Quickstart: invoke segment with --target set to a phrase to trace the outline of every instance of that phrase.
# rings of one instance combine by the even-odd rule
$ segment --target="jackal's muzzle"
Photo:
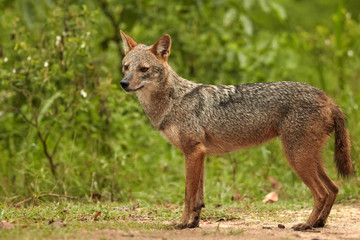
[[[129,82],[125,80],[122,80],[120,83],[121,87],[125,90],[127,90],[128,86],[129,86]]]
[[[121,81],[120,84],[122,88],[126,91],[130,91],[132,89],[129,89],[129,85],[130,85],[129,81],[133,78],[133,74],[132,73],[128,73],[128,75],[127,73]]]

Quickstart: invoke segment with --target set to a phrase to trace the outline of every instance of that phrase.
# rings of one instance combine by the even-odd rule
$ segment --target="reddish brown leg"
[[[302,158],[302,166],[294,169],[298,175],[309,188],[313,196],[314,202],[314,206],[312,211],[306,223],[301,223],[294,226],[293,227],[294,230],[303,231],[307,229],[314,227],[316,221],[325,207],[325,205],[329,198],[329,193],[327,189],[324,185],[319,177],[317,171],[317,167],[313,164],[317,162],[312,159],[308,158],[309,159]]]
[[[176,225],[176,228],[183,229],[189,227],[197,227],[200,219],[200,213],[201,207],[197,208],[197,203],[203,202],[203,190],[198,190],[203,181],[201,177],[203,173],[204,161],[206,151],[202,144],[198,143],[193,147],[191,151],[184,151],[185,157],[186,178],[185,199],[185,206],[180,223]],[[195,218],[189,225],[188,223],[191,217]]]
[[[306,223],[301,223],[293,226],[294,230],[302,231],[314,227],[324,210],[325,210],[324,214],[328,212],[326,204],[332,205],[331,194],[324,180],[325,175],[327,176],[324,171],[323,173],[321,152],[324,140],[322,138],[320,134],[314,139],[315,134],[305,132],[299,133],[293,132],[282,137],[282,141],[285,153],[290,164],[294,169],[302,181],[307,185],[311,192],[314,200],[314,207]]]
[[[205,208],[204,201],[203,187],[204,179],[204,161],[202,161],[201,171],[199,184],[196,198],[194,211],[192,217],[191,215],[192,221],[188,226],[190,228],[192,228],[199,227],[199,223],[201,218],[201,210],[204,206]]]
[[[329,215],[333,205],[337,196],[338,190],[337,186],[335,184],[329,177],[322,166],[319,166],[318,172],[320,177],[320,178],[326,187],[329,193],[329,196],[325,204],[324,208],[319,217],[316,221],[314,225],[314,227],[321,227],[325,226],[325,224]]]

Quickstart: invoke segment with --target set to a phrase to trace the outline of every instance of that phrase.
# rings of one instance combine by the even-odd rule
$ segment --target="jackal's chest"
[[[174,125],[171,125],[167,127],[163,130],[160,130],[161,135],[168,141],[173,145],[179,149],[182,150],[181,147],[179,132],[180,134],[179,129],[178,127]]]

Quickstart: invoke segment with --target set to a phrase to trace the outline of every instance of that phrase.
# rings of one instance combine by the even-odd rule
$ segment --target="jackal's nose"
[[[129,82],[127,81],[122,80],[120,83],[123,89],[125,89],[129,86]]]

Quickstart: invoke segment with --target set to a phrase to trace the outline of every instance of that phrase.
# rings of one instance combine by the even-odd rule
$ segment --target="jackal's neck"
[[[185,94],[198,85],[181,77],[168,65],[168,72],[165,78],[160,80],[162,83],[161,87],[148,89],[144,88],[143,90],[136,92],[139,102],[152,124],[156,129],[159,129],[161,123],[164,118],[172,108],[176,104],[180,101]]]

